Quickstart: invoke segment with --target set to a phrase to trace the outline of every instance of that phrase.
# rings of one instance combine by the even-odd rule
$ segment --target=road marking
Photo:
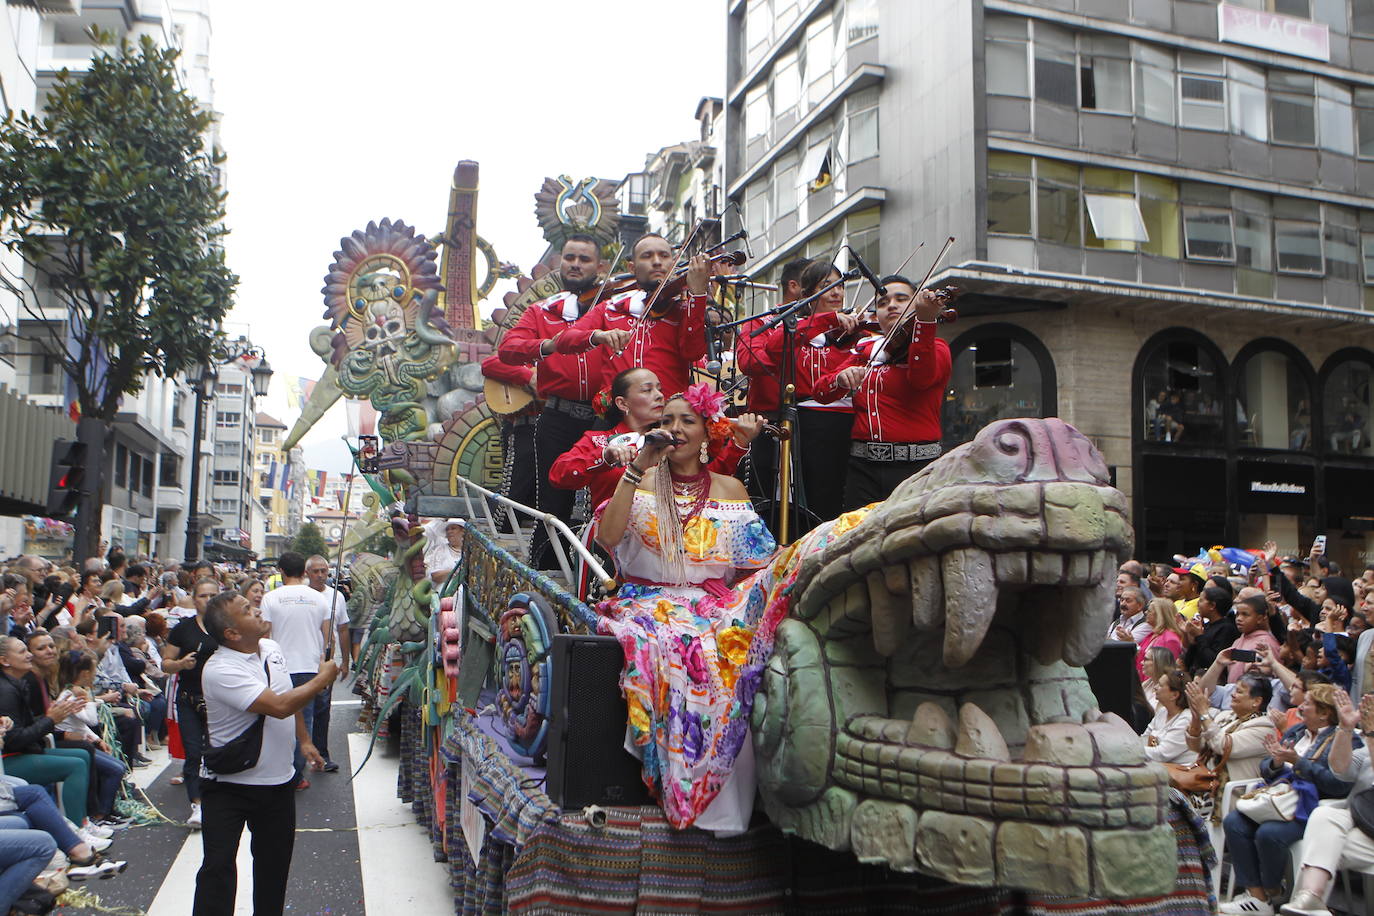
[[[409,806],[396,797],[398,760],[375,754],[352,782],[358,832],[359,854],[366,912],[379,914],[390,912],[444,913],[453,911],[454,901],[446,863],[434,863],[427,830],[417,825]],[[350,760],[362,760],[367,751],[369,735],[351,732],[348,736]],[[389,829],[405,825],[405,830]]]

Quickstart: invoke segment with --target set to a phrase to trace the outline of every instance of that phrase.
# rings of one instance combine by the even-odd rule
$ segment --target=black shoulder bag
[[[226,775],[238,773],[256,766],[260,756],[266,715],[260,714],[254,722],[238,735],[222,746],[214,747],[209,745],[207,736],[206,746],[202,753],[202,760],[206,768],[215,774]],[[270,673],[265,659],[263,665],[270,690]]]

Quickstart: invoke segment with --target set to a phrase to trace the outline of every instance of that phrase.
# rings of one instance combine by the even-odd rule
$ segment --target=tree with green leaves
[[[0,287],[14,295],[22,319],[32,319],[37,330],[25,336],[58,362],[73,385],[81,416],[77,437],[88,444],[87,467],[77,517],[77,560],[96,554],[100,525],[105,447],[123,396],[139,393],[148,373],[166,377],[193,370],[210,358],[239,280],[226,265],[222,245],[225,196],[217,172],[223,156],[205,143],[214,119],[179,83],[176,71],[177,49],[159,47],[148,37],[110,49],[106,36],[96,36],[103,45],[84,74],[61,72],[46,97],[43,115],[11,113],[0,126],[0,242],[23,261],[22,271],[0,270]],[[66,321],[51,319],[54,309],[66,314]]]
[[[307,558],[314,555],[328,556],[328,548],[320,528],[313,522],[304,522],[291,542],[291,550]]]

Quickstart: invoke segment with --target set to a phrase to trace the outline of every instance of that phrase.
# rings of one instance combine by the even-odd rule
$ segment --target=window
[[[1233,131],[1265,143],[1268,138],[1268,114],[1266,105],[1265,76],[1262,70],[1229,60],[1227,67],[1230,83],[1230,121]]]
[[[1323,391],[1325,443],[1333,453],[1351,455],[1374,455],[1374,440],[1370,434],[1370,422],[1374,415],[1374,376],[1369,363],[1357,358],[1339,362],[1328,375]]]
[[[1081,107],[1085,109],[1129,114],[1131,110],[1131,70],[1129,44],[1125,39],[1082,37],[1080,47],[1079,68]]]
[[[216,499],[212,500],[212,513],[221,517],[237,517],[239,504],[237,500],[231,499]]]
[[[1191,54],[1181,54],[1179,60],[1180,126],[1208,130],[1224,131],[1227,127],[1226,108],[1226,84],[1221,75],[1222,62],[1217,59]]]
[[[238,485],[240,481],[240,474],[238,470],[234,469],[227,470],[221,469],[215,469],[213,473],[213,480],[216,485]]]
[[[183,413],[185,406],[185,397],[181,391],[175,391],[173,397],[171,420],[173,428],[185,428],[185,421]]]
[[[1346,155],[1353,155],[1355,151],[1352,93],[1350,89],[1325,80],[1318,80],[1317,85],[1317,101],[1320,144],[1321,148]]]
[[[878,266],[880,262],[880,211],[877,207],[852,214],[846,221],[846,242],[863,261],[881,273]],[[861,290],[853,295],[864,295]]]
[[[1141,216],[1148,239],[1139,248],[1146,254],[1177,259],[1181,256],[1180,216],[1178,184],[1169,179],[1146,175],[1137,175]]]
[[[1273,142],[1293,145],[1312,146],[1316,144],[1316,119],[1312,77],[1300,74],[1271,71],[1269,77],[1271,131]]]
[[[832,15],[828,12],[809,23],[806,30],[804,77],[807,87],[806,102],[808,107],[814,107],[833,89],[834,65],[834,44]]]
[[[773,219],[777,220],[796,211],[798,204],[797,178],[798,172],[798,153],[794,148],[778,158],[776,163],[773,184],[774,197],[773,206]]]
[[[1136,62],[1136,114],[1142,118],[1168,124],[1175,124],[1175,76],[1174,57],[1172,53],[1157,50],[1149,45],[1135,44],[1134,51]]]
[[[1047,352],[1029,333],[994,323],[970,332],[954,342],[951,353],[953,358],[949,390],[943,409],[944,446],[950,448],[968,441],[984,426],[999,419],[1015,417],[1037,417],[1051,415],[1055,411],[1054,368]]]
[[[1278,268],[1281,273],[1323,274],[1323,260],[1321,246],[1321,223],[1287,219],[1276,219],[1274,223]]]
[[[1235,190],[1233,196],[1237,275],[1236,293],[1268,298],[1273,295],[1271,224],[1271,208],[1268,196]]]
[[[772,119],[768,85],[765,83],[750,90],[746,96],[744,112],[744,121],[746,144],[762,141],[766,143],[771,130]]]
[[[1354,92],[1353,97],[1356,113],[1358,132],[1358,153],[1361,158],[1374,158],[1374,90],[1368,89],[1359,89]]]
[[[773,21],[771,5],[769,0],[749,0],[745,20],[746,70],[751,69],[762,59],[772,40],[771,28]]]
[[[234,441],[217,441],[215,444],[215,450],[214,454],[219,457],[238,457],[241,453],[241,443]]]
[[[846,161],[850,164],[868,159],[878,154],[879,138],[879,87],[871,87],[852,95],[846,100],[848,129],[847,157]]]
[[[1323,233],[1323,250],[1325,262],[1325,274],[1330,279],[1354,282],[1360,277],[1359,236],[1355,214],[1347,209],[1328,205]]]
[[[1031,206],[1032,162],[1031,157],[991,151],[988,155],[989,173],[987,193],[987,227],[989,232],[1027,236],[1032,234],[1032,210]]]
[[[1088,247],[1105,247],[1093,242],[1147,242],[1148,237],[1138,205],[1133,196],[1084,193],[1085,201],[1089,215],[1090,236],[1087,242]],[[1135,250],[1133,245],[1126,250]]]
[[[1184,206],[1183,211],[1185,249],[1187,258],[1199,260],[1233,261],[1235,257],[1232,215],[1229,210]]]
[[[877,35],[879,26],[879,6],[877,0],[849,0],[845,12],[847,39],[850,46]]]
[[[779,57],[773,68],[772,81],[772,117],[777,120],[781,120],[787,116],[797,114],[797,107],[801,100],[801,76],[798,55],[794,50]]]
[[[1312,444],[1311,393],[1302,371],[1288,355],[1276,350],[1259,350],[1238,366],[1238,399],[1240,403],[1237,419],[1240,444],[1269,449],[1311,451]]]
[[[752,239],[756,240],[766,238],[766,232],[771,223],[769,208],[769,182],[761,179],[749,185],[746,190],[744,208],[744,224]]]
[[[154,478],[154,463],[151,458],[144,458],[140,460],[141,468],[141,479],[140,492],[146,497],[152,497]]]
[[[1353,34],[1364,36],[1374,36],[1374,0],[1351,0],[1351,29]]]
[[[1078,90],[1076,74],[1076,57],[1073,34],[1060,28],[1037,22],[1035,26],[1034,60],[1035,97],[1038,101],[1076,108],[1078,101]]]
[[[1042,240],[1076,247],[1081,245],[1080,218],[1082,207],[1080,200],[1078,168],[1073,165],[1043,159],[1037,161],[1037,237]]]
[[[1189,340],[1168,340],[1157,345],[1146,359],[1142,376],[1141,402],[1144,419],[1145,439],[1152,442],[1185,444],[1191,446],[1224,444],[1223,405],[1223,387],[1219,365],[1208,351]]]
[[[123,488],[128,486],[128,480],[127,469],[129,461],[129,450],[123,443],[117,443],[115,451],[114,480],[116,486]]]
[[[219,411],[216,415],[216,423],[217,427],[233,427],[241,425],[242,417],[241,413]]]
[[[216,395],[233,395],[235,396],[242,395],[244,391],[244,387],[242,383],[228,382],[219,382],[216,387]]]
[[[1374,286],[1374,233],[1366,232],[1361,235],[1363,270],[1363,281],[1365,285]]]
[[[176,488],[181,487],[180,474],[180,456],[172,453],[162,452],[159,470],[159,487]]]
[[[1311,9],[1310,0],[1266,0],[1269,11],[1297,18],[1311,19]]]
[[[1029,87],[1028,44],[1025,19],[990,15],[986,19],[985,69],[986,73],[986,89],[989,94],[1029,98]]]

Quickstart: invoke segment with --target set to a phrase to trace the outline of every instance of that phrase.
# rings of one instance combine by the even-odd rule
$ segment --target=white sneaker
[[[113,837],[113,830],[107,826],[100,825],[89,820],[78,830],[103,839],[107,839]]]
[[[109,878],[122,872],[127,868],[127,862],[111,860],[97,854],[92,862],[87,865],[74,865],[68,869],[67,874],[71,880],[84,880],[90,878]]]
[[[113,840],[109,838],[102,838],[83,830],[78,832],[78,836],[82,840],[94,850],[98,852],[103,851],[112,845]]]
[[[191,804],[191,812],[186,821],[187,826],[193,829],[201,829],[202,825],[202,815],[201,804]]]
[[[1286,916],[1333,916],[1321,897],[1310,891],[1301,889],[1293,893],[1291,900],[1280,908],[1280,913]]]
[[[1274,916],[1275,912],[1273,905],[1268,901],[1260,900],[1246,891],[1228,903],[1223,904],[1218,907],[1218,913],[1228,916]]]

